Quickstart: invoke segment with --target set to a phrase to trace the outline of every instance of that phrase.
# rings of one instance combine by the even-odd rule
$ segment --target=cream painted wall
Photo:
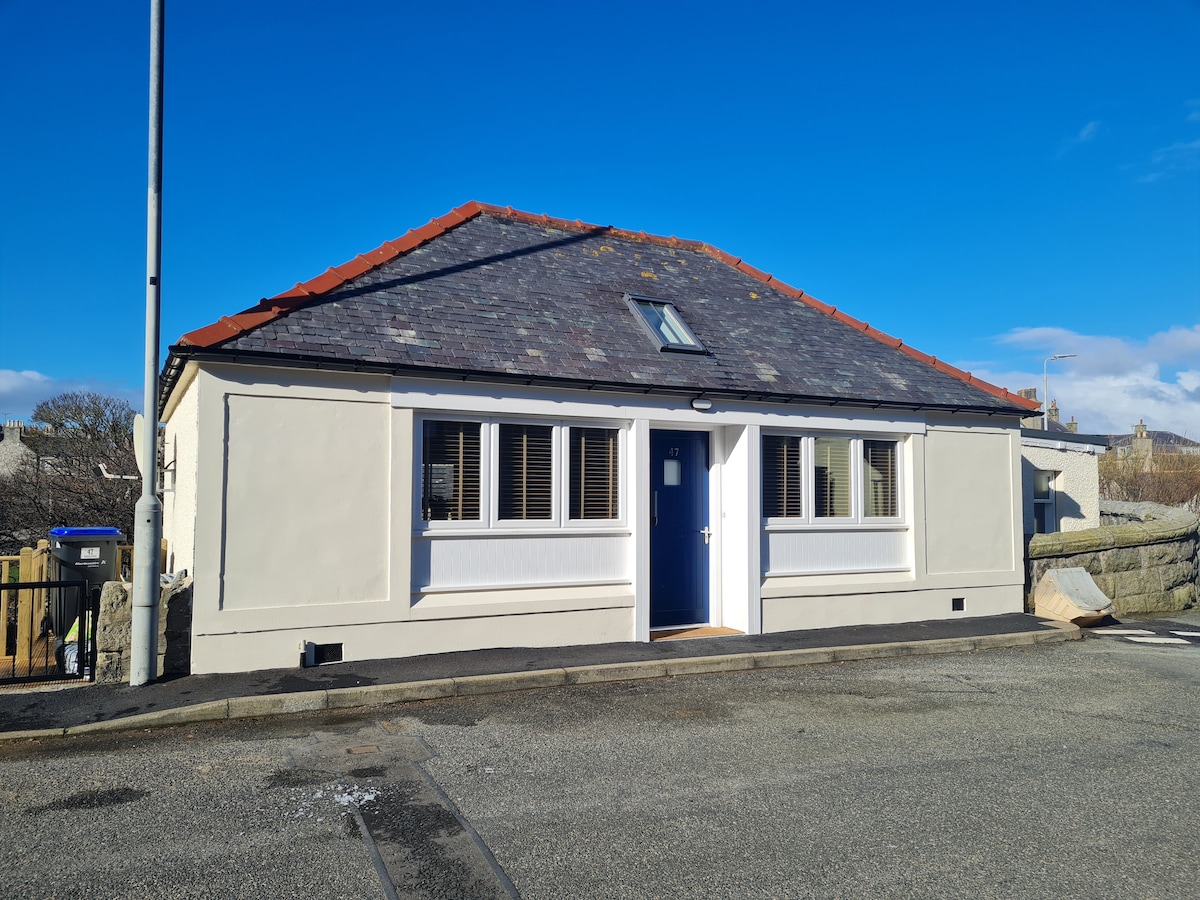
[[[512,645],[565,645],[648,638],[648,435],[653,427],[711,429],[717,509],[713,610],[722,623],[747,631],[948,617],[950,599],[966,595],[968,616],[1021,609],[1021,574],[1014,558],[1019,518],[1017,430],[977,424],[969,417],[943,417],[927,427],[925,414],[716,403],[710,412],[695,412],[684,398],[659,398],[396,379],[376,376],[207,364],[175,403],[169,426],[193,431],[195,551],[194,671],[238,671],[296,665],[301,642],[342,643],[346,660]],[[618,562],[597,561],[597,583],[484,585],[447,580],[442,591],[421,591],[422,572],[413,569],[415,457],[417,417],[428,410],[494,416],[499,407],[507,415],[617,422],[626,429],[625,519],[608,534],[626,543]],[[759,431],[764,427],[904,436],[905,544],[896,571],[762,578]],[[185,543],[183,497],[173,500],[173,532]],[[979,471],[1001,472],[1001,477],[979,485]]]
[[[1054,486],[1059,529],[1064,532],[1095,528],[1100,526],[1099,499],[1098,457],[1090,445],[1076,445],[1064,443],[1062,448],[1032,446],[1023,441],[1022,490],[1023,532],[1031,535],[1034,530],[1033,500],[1035,470],[1058,472]]]
[[[1018,430],[996,431],[985,428],[941,428],[930,428],[925,439],[926,562],[929,574],[1018,572],[1019,550],[1018,520],[1019,436]]]
[[[172,573],[183,571],[194,572],[194,555],[196,522],[199,391],[194,370],[188,374],[181,390],[182,394],[164,425],[164,453],[163,536],[168,542],[167,572]]]
[[[227,442],[224,486],[224,516],[227,525],[223,549],[221,608],[228,611],[388,600],[390,407],[376,403],[229,394],[225,397]]]
[[[760,570],[758,537],[761,508],[759,449],[759,427],[752,425],[739,427],[726,425],[714,438],[720,452],[713,455],[721,468],[720,491],[720,509],[717,521],[721,602],[721,619],[717,624],[749,633],[761,632]]]
[[[934,416],[925,434],[913,434],[906,440],[904,476],[908,501],[908,566],[903,570],[766,577],[762,586],[763,630],[768,632],[867,623],[885,623],[992,615],[1023,610],[1023,578],[1019,522],[1019,495],[1014,489],[1020,474],[1020,452],[1017,427],[1001,428],[969,417]],[[962,611],[954,611],[955,600],[963,605]]]

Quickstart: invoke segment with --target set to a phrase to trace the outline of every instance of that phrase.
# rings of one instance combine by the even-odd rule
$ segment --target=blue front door
[[[706,432],[669,431],[651,431],[650,621],[652,628],[708,623],[708,546],[710,531],[708,527],[708,495],[709,437]]]

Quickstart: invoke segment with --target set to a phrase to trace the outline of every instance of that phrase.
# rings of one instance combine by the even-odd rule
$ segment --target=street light
[[[1068,358],[1074,358],[1078,355],[1073,354],[1056,354],[1044,359],[1043,370],[1043,430],[1048,430],[1048,406],[1049,402],[1048,385],[1048,376],[1047,365],[1051,361]]]

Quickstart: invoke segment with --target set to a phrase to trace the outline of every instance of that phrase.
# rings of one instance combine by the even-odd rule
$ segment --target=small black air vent
[[[952,611],[965,611],[965,598],[952,598]]]
[[[313,665],[320,665],[328,663],[341,662],[343,659],[343,643],[331,643],[329,644],[314,644],[313,649]]]

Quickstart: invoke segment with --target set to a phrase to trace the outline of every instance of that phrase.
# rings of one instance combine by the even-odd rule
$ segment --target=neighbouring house
[[[1101,435],[1080,435],[1076,421],[1061,423],[1058,405],[1052,400],[1047,411],[1047,428],[1042,429],[1043,421],[1040,416],[1023,418],[1021,427],[1023,528],[1026,535],[1074,531],[1095,528],[1100,526],[1099,472],[1098,457],[1106,452],[1108,437]],[[1020,389],[1019,394],[1028,400],[1037,401],[1037,389]]]
[[[1200,442],[1170,431],[1152,430],[1147,427],[1142,419],[1134,426],[1132,434],[1111,434],[1105,436],[1109,447],[1118,457],[1137,456],[1149,459],[1155,456],[1178,454],[1185,455],[1193,455],[1200,454]]]
[[[24,434],[26,426],[19,420],[8,420],[0,430],[0,477],[11,475],[15,472],[25,460],[32,459],[35,455],[33,450],[24,443]]]
[[[322,660],[380,658],[502,646],[547,646],[647,640],[662,630],[703,624],[748,633],[1018,612],[1024,607],[1020,420],[1037,405],[934,359],[709,245],[471,203],[297,287],[186,335],[172,348],[164,370],[160,411],[165,427],[165,528],[173,568],[194,575],[192,671],[242,671]]]

